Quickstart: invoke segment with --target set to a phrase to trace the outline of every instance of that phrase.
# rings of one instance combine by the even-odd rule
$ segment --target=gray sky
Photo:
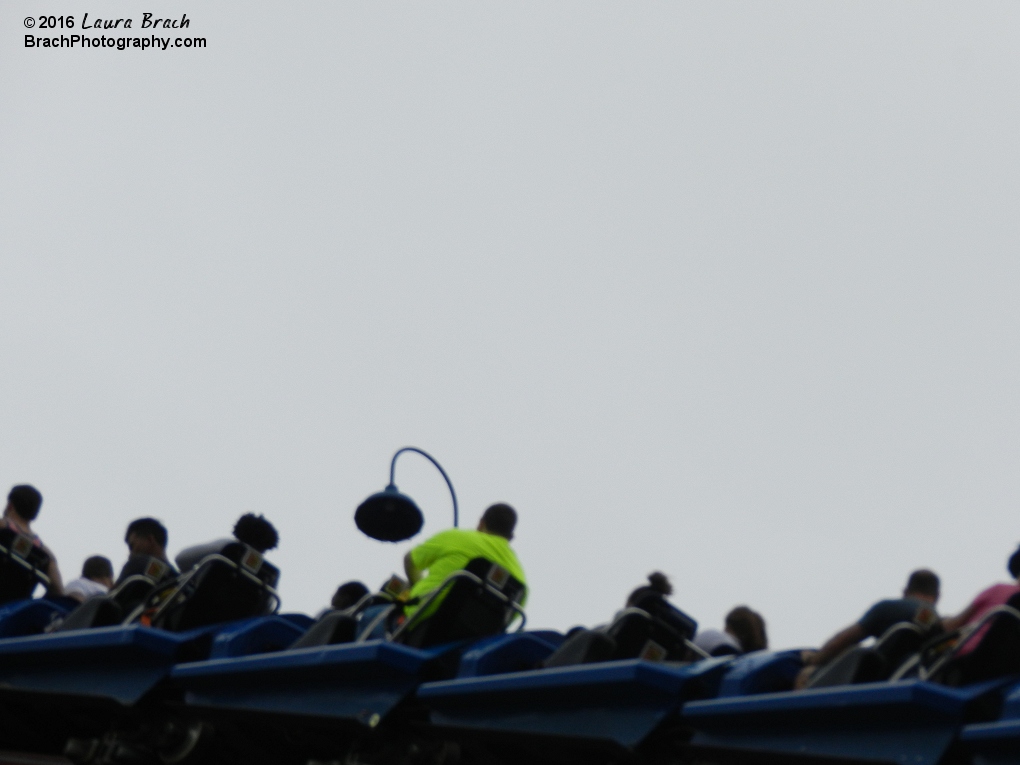
[[[1018,297],[1020,222],[1020,6],[1014,2],[556,3],[149,2],[7,0],[0,12],[0,464],[0,483],[35,482],[46,498],[37,528],[71,578],[90,553],[124,561],[123,526],[137,515],[157,515],[170,526],[171,550],[226,534],[242,511],[264,512],[279,527],[284,610],[317,611],[346,578],[380,584],[409,548],[362,538],[351,520],[358,502],[385,485],[392,451],[409,443],[433,452],[455,481],[466,526],[492,501],[510,501],[522,515],[516,545],[532,585],[531,624],[559,628],[605,621],[652,569],[673,577],[676,603],[709,627],[740,602],[763,612],[775,646],[811,645],[858,616],[873,600],[898,593],[912,567],[931,566],[943,576],[947,612],[1005,574],[1004,561],[1020,539]],[[135,18],[134,36],[144,11],[193,20],[186,34],[208,38],[205,50],[24,49],[24,16],[43,13]],[[402,456],[396,483],[421,503],[430,533],[450,523],[449,499],[440,476],[423,459]]]

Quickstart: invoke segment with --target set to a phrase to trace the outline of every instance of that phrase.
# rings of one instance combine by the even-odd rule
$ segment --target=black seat
[[[697,622],[692,618],[668,602],[661,593],[645,591],[643,595],[632,602],[631,607],[648,614],[651,624],[637,629],[640,620],[631,620],[634,626],[626,627],[622,624],[616,627],[615,633],[611,627],[610,634],[616,638],[618,658],[632,658],[636,657],[653,659],[664,652],[661,660],[681,660],[688,652],[689,643],[697,633]],[[643,635],[645,641],[651,640],[663,650],[658,650],[641,642]]]
[[[279,577],[279,570],[267,562],[261,553],[240,541],[231,541],[223,546],[218,553],[209,555],[190,571],[182,574],[171,584],[157,588],[147,599],[144,610],[139,617],[142,623],[174,631],[182,631],[217,623],[251,617],[267,615],[275,611],[280,602],[274,589]]]
[[[687,658],[690,642],[697,630],[697,622],[669,603],[659,593],[649,593],[634,604],[620,612],[610,625],[592,630],[580,630],[570,637],[544,662],[543,666],[550,667],[637,658],[652,661],[681,661]]]
[[[364,610],[373,606],[390,606],[394,604],[394,597],[385,591],[367,595],[348,609],[328,611],[319,617],[313,625],[289,647],[298,648],[354,642],[358,636],[369,625],[363,625],[360,617]],[[383,618],[389,614],[383,614]]]
[[[640,609],[628,609],[616,619],[606,632],[612,638],[616,645],[612,658],[617,659],[639,658],[654,661],[682,661],[688,653],[688,640],[694,635],[681,632],[675,625],[650,615]]]
[[[130,619],[154,589],[172,570],[167,564],[153,557],[146,556],[145,560],[139,559],[135,568],[142,573],[130,575],[114,587],[108,594],[88,599],[67,615],[53,631],[62,631],[119,625]]]
[[[0,528],[0,604],[6,603],[16,600],[30,598],[39,584],[49,588],[50,582],[47,572],[50,561],[49,555],[36,544],[31,537],[17,532],[9,527]]]
[[[504,568],[484,558],[475,558],[468,562],[463,569],[449,576],[438,589],[427,596],[417,611],[393,634],[393,640],[412,647],[426,647],[448,642],[486,637],[503,633],[516,614],[524,616],[519,605],[526,591],[525,585],[514,577]],[[438,601],[435,611],[430,609]]]
[[[1020,592],[1010,598],[1004,607],[998,607],[988,614],[982,622],[990,625],[978,644],[973,650],[962,656],[949,654],[925,675],[928,679],[954,686],[961,686],[1014,674],[1020,674]],[[965,645],[965,641],[957,645],[956,651]]]
[[[889,679],[898,668],[941,628],[926,627],[910,622],[900,622],[890,627],[873,646],[856,646],[848,649],[816,672],[806,686],[810,688],[883,681]]]
[[[301,648],[354,642],[357,635],[358,621],[356,616],[345,611],[333,610],[319,617],[311,627],[291,645],[289,649],[296,649]]]

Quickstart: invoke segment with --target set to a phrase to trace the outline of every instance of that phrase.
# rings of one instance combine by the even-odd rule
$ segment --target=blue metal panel
[[[555,633],[551,636],[547,633],[514,633],[484,640],[475,644],[462,655],[457,674],[459,678],[484,676],[533,669],[543,660],[553,653],[563,638]]]
[[[209,659],[221,659],[265,653],[286,649],[304,633],[303,629],[291,619],[281,616],[271,616],[243,620],[227,626],[218,633],[209,652]]]
[[[302,630],[302,633],[312,626],[316,620],[310,616],[300,613],[285,613],[281,614],[277,614],[278,617],[289,621]]]
[[[185,633],[171,633],[139,626],[90,629],[0,640],[0,697],[8,698],[13,694],[26,692],[83,698],[108,699],[125,706],[135,703],[167,674],[169,668],[184,647],[202,637],[207,630],[198,630]]]
[[[1001,681],[958,689],[917,681],[878,683],[692,702],[684,706],[682,718],[696,730],[691,744],[699,748],[837,757],[865,762],[880,761],[933,765],[940,759],[954,738],[968,705],[977,699],[1001,689]]]
[[[996,721],[969,725],[964,728],[960,737],[966,749],[975,754],[975,764],[986,763],[998,765],[1020,765],[1020,685],[1007,692],[1000,719]]]
[[[632,660],[546,669],[520,673],[428,683],[421,686],[417,695],[429,706],[431,723],[440,727],[547,738],[576,739],[628,748],[636,746],[686,698],[713,695],[730,659],[722,658],[686,665],[668,665]]]
[[[427,649],[417,649],[382,641],[371,642],[308,648],[245,658],[214,660],[178,665],[171,673],[172,683],[185,691],[185,703],[191,707],[239,713],[256,713],[323,720],[342,720],[372,727],[420,684],[423,675],[438,659],[459,649],[456,644]]]
[[[799,650],[775,653],[764,651],[754,652],[737,658],[728,669],[719,688],[718,697],[746,696],[756,694],[791,690],[797,674],[803,666]]]
[[[69,607],[44,599],[33,599],[16,601],[0,607],[0,638],[39,634],[50,624],[53,619],[64,615],[69,611]]]

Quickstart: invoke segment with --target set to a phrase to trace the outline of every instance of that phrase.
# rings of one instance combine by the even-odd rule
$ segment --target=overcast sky
[[[929,565],[944,578],[943,610],[959,611],[980,588],[1006,577],[1004,562],[1020,540],[1020,249],[1020,5],[1015,2],[290,2],[6,0],[0,17],[0,484],[35,483],[46,497],[37,528],[70,579],[91,553],[125,561],[124,525],[147,514],[169,525],[171,551],[227,534],[241,512],[262,512],[279,527],[284,610],[317,612],[344,579],[381,584],[412,544],[375,543],[355,530],[353,509],[387,482],[390,455],[404,444],[429,449],[453,478],[466,527],[493,501],[509,501],[521,514],[516,546],[531,583],[530,624],[558,628],[605,622],[652,569],[672,576],[677,604],[709,628],[741,602],[763,612],[776,647],[814,645],[902,587],[911,568]],[[133,20],[136,37],[144,13],[192,20],[184,34],[208,39],[204,50],[25,49],[23,17],[45,13]],[[450,499],[440,475],[419,456],[401,456],[396,483],[423,506],[427,535],[451,523]]]

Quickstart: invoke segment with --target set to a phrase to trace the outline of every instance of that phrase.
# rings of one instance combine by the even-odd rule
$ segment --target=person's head
[[[738,606],[731,610],[725,617],[724,629],[739,642],[744,653],[766,649],[768,645],[765,621],[761,615],[746,606]]]
[[[356,604],[365,596],[369,593],[368,587],[359,581],[351,581],[340,585],[333,597],[331,603],[332,608],[339,610],[347,609]]]
[[[157,520],[153,518],[140,518],[131,522],[127,528],[125,536],[125,541],[128,546],[131,555],[146,555],[160,559],[165,561],[168,536],[167,529]]]
[[[249,513],[242,516],[237,522],[233,530],[233,535],[240,541],[248,545],[261,553],[276,547],[278,543],[278,535],[274,526],[261,515],[256,515]]]
[[[102,584],[109,589],[114,585],[112,562],[103,556],[91,556],[84,562],[82,570],[82,577]]]
[[[477,530],[489,534],[503,537],[508,540],[512,540],[514,531],[517,521],[516,511],[509,505],[504,503],[496,503],[486,509],[478,525]]]
[[[935,605],[940,594],[940,581],[938,576],[932,571],[925,569],[920,569],[911,573],[904,591],[904,596],[925,600]]]
[[[660,572],[656,571],[648,575],[648,584],[637,588],[633,591],[629,595],[626,603],[627,607],[635,607],[649,595],[653,595],[659,597],[665,597],[672,594],[673,590],[672,586],[667,576]]]
[[[1020,582],[1020,548],[1018,548],[1011,556],[1008,561],[1007,567],[1012,577]]]
[[[43,499],[41,493],[31,485],[25,484],[13,486],[9,493],[5,514],[14,512],[21,520],[27,523],[33,521],[38,515]]]

